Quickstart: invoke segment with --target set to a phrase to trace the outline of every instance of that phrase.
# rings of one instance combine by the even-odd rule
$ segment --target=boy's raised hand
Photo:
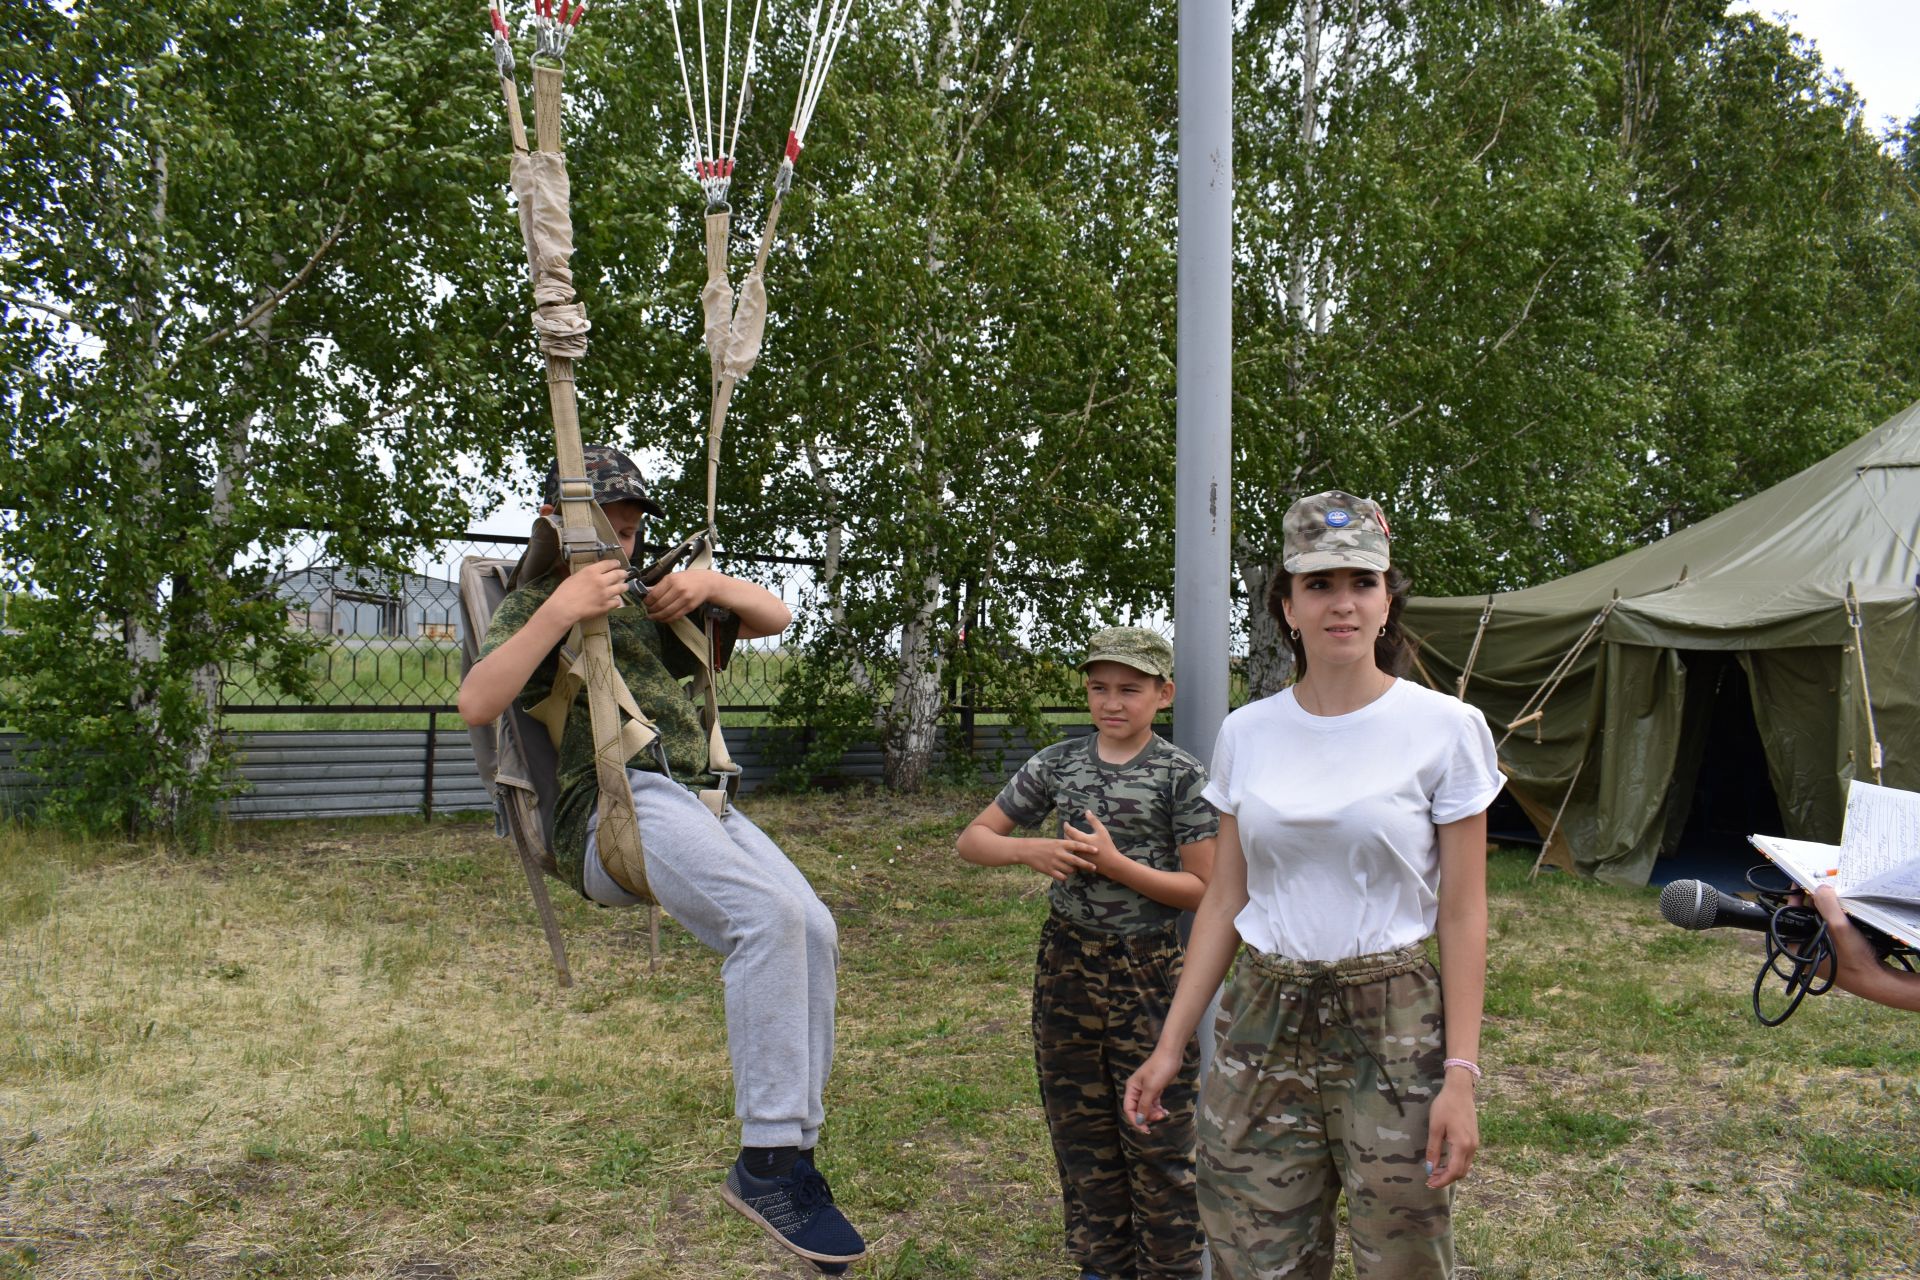
[[[616,560],[601,560],[584,568],[571,571],[555,589],[546,607],[558,609],[569,625],[608,613],[619,606],[627,590],[626,571]]]
[[[1088,869],[1108,875],[1106,868],[1112,865],[1112,860],[1121,857],[1108,829],[1090,808],[1077,818],[1067,820],[1063,828],[1066,837],[1086,846],[1092,859]]]
[[[683,569],[669,574],[650,589],[645,599],[645,607],[649,618],[657,623],[669,623],[692,612],[712,599],[719,574],[714,570]]]

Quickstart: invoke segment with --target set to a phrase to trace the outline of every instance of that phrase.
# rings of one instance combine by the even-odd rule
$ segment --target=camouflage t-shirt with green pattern
[[[1053,810],[1085,830],[1084,812],[1090,807],[1107,827],[1120,853],[1157,871],[1181,871],[1180,847],[1218,834],[1218,814],[1201,795],[1208,781],[1205,766],[1193,756],[1155,734],[1136,757],[1120,765],[1099,759],[1096,733],[1050,745],[1029,759],[1000,792],[995,803],[1017,826],[1039,827]],[[1053,911],[1075,925],[1117,933],[1146,932],[1170,927],[1181,912],[1097,873],[1081,871],[1054,885],[1049,896]]]
[[[694,788],[716,785],[708,770],[708,738],[701,726],[698,711],[679,682],[697,672],[699,660],[636,609],[608,616],[613,661],[641,710],[653,720],[660,733],[674,780]],[[580,887],[588,821],[598,799],[588,695],[583,687],[575,699],[558,752],[553,854],[563,878]],[[516,633],[552,594],[562,578],[557,573],[509,592],[493,613],[482,652],[483,658]],[[515,699],[521,708],[530,710],[549,695],[558,671],[558,648],[544,658]],[[659,771],[659,762],[651,749],[626,761],[629,768]]]

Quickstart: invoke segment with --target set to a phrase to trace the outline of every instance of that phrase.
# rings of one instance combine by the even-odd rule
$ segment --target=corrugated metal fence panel
[[[424,813],[427,797],[427,773],[431,757],[434,813],[445,814],[491,809],[491,800],[477,773],[470,737],[463,728],[437,730],[432,736],[430,757],[428,731],[399,730],[351,732],[300,731],[244,733],[235,740],[235,765],[247,788],[229,802],[228,813],[235,818],[320,817]]]
[[[11,811],[30,799],[39,789],[38,779],[21,767],[15,745],[21,740],[18,734],[0,734],[0,813]]]
[[[234,764],[246,788],[228,803],[232,818],[302,818],[422,814],[426,807],[429,736],[425,729],[344,732],[304,731],[242,733],[233,737]],[[438,730],[432,737],[433,813],[443,815],[489,810],[492,803],[475,767],[471,740],[464,728]],[[771,780],[779,770],[776,762],[799,748],[804,730],[784,726],[736,731],[728,736],[732,753],[743,768],[742,791],[751,791]],[[982,727],[973,734],[982,782],[996,782],[1016,768],[1037,749],[1022,731],[1001,727]],[[0,812],[26,807],[40,788],[39,779],[20,767],[21,737],[0,733]],[[877,742],[856,743],[827,775],[836,779],[879,782],[883,775],[883,756]],[[1063,726],[1066,736],[1081,736],[1091,726]]]

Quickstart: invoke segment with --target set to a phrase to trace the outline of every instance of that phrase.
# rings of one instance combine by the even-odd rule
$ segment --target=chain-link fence
[[[224,672],[224,713],[230,727],[261,729],[325,728],[338,729],[423,727],[454,709],[461,677],[465,623],[458,594],[461,565],[469,558],[515,560],[527,547],[526,537],[471,533],[442,542],[401,571],[364,568],[333,558],[327,536],[316,533],[272,579],[272,588],[284,603],[290,624],[311,634],[318,650],[308,661],[309,692],[295,698],[278,693],[260,673],[241,663]],[[768,713],[777,697],[787,659],[777,638],[741,643],[719,682],[719,698],[738,724]],[[715,557],[718,569],[765,586],[798,613],[814,588],[819,561],[803,557],[721,552]],[[667,547],[642,547],[642,560],[661,554]]]
[[[527,537],[470,532],[438,542],[403,569],[374,569],[348,563],[332,552],[330,536],[317,532],[300,544],[271,580],[293,626],[309,633],[317,648],[307,663],[308,691],[299,697],[282,694],[247,664],[231,664],[224,674],[224,714],[229,729],[339,729],[430,728],[455,709],[465,624],[459,598],[459,574],[468,557],[515,561],[527,546]],[[783,636],[741,643],[719,682],[719,699],[731,725],[769,724],[792,660]],[[816,558],[723,551],[715,557],[720,570],[768,588],[801,617],[821,608],[818,587],[822,562]],[[969,731],[979,715],[994,718],[998,710],[962,674],[965,664],[948,660],[945,696],[950,710]],[[1041,695],[1041,711],[1051,719],[1084,717],[1070,654],[1053,654],[1060,686]],[[984,641],[982,604],[963,583],[952,599],[955,645]],[[1033,650],[1031,619],[992,639],[1003,660]],[[1172,637],[1172,620],[1155,613],[1130,619]],[[1234,705],[1245,699],[1239,656],[1232,674]],[[1236,656],[1245,653],[1243,624],[1236,634]],[[650,559],[667,548],[646,546],[639,559]],[[1089,613],[1086,630],[1101,624]]]

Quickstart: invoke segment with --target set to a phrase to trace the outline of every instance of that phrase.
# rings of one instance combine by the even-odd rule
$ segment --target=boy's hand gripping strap
[[[555,433],[562,549],[572,569],[582,569],[604,558],[623,558],[609,523],[595,502],[586,474],[574,385],[574,362],[585,355],[588,323],[571,285],[570,195],[562,142],[563,69],[536,61],[534,69],[537,152],[529,152],[510,64],[501,63],[502,81],[514,151],[513,177],[536,303],[534,324],[547,359],[549,399]],[[643,750],[658,734],[638,711],[613,662],[606,615],[582,621],[570,638],[579,657],[567,666],[588,691],[600,819],[596,836],[602,859],[631,893],[652,902],[644,874],[644,858],[625,769],[629,742],[638,740]],[[565,725],[563,715],[543,719],[558,742],[555,724]],[[577,690],[571,679],[556,680],[556,694],[563,683]]]

